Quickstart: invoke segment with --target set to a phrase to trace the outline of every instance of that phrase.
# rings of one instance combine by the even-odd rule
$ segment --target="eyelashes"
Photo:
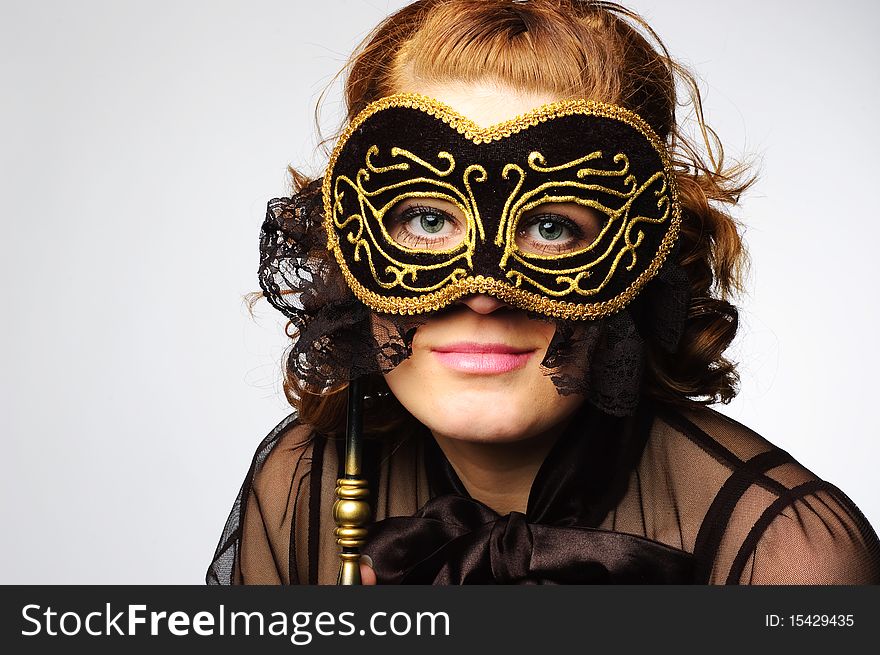
[[[522,250],[529,252],[537,251],[541,254],[557,254],[575,250],[584,239],[584,230],[574,221],[563,215],[555,213],[543,213],[527,218],[525,224],[517,227],[517,244]],[[530,244],[531,248],[523,246],[522,240],[527,240]]]
[[[387,228],[393,239],[399,243],[414,248],[437,249],[450,248],[460,243],[464,236],[465,231],[463,226],[451,214],[438,208],[422,205],[411,206],[399,213],[392,213]]]
[[[585,213],[581,208],[580,213],[585,215],[578,220],[554,211],[546,211],[520,219],[515,235],[517,248],[524,253],[545,255],[564,254],[588,246],[598,235],[601,225],[595,212]],[[424,204],[415,204],[398,211],[392,210],[386,217],[386,229],[392,239],[399,244],[412,249],[443,250],[454,248],[462,242],[467,232],[467,225],[456,216],[438,207]]]

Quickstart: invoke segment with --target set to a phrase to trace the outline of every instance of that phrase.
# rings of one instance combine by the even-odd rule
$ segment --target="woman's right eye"
[[[538,207],[520,219],[516,234],[516,245],[521,252],[547,256],[568,254],[590,245],[599,235],[604,222],[601,214],[592,208],[571,203],[548,203]]]
[[[386,229],[391,237],[399,244],[415,249],[437,250],[450,248],[460,243],[464,235],[464,229],[458,220],[444,210],[432,206],[419,204],[406,207],[400,211],[392,211],[387,221]]]

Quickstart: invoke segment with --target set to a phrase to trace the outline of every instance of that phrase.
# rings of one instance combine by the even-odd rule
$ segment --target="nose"
[[[486,294],[473,294],[464,297],[458,301],[473,311],[480,314],[489,314],[502,307],[507,307],[506,303]]]

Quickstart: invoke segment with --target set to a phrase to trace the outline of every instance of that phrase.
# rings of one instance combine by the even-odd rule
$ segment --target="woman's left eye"
[[[521,250],[536,252],[560,252],[572,249],[573,244],[579,243],[583,236],[579,227],[567,218],[563,216],[552,214],[543,214],[530,218],[527,223],[518,230],[518,245]]]
[[[424,232],[430,234],[436,234],[441,232],[447,223],[446,218],[438,212],[419,213],[417,226]],[[415,219],[411,219],[408,224],[412,228],[415,223]]]
[[[552,219],[545,219],[535,223],[532,227],[532,231],[537,227],[537,232],[540,238],[550,241],[554,241],[558,240],[567,232],[567,228],[562,223]]]

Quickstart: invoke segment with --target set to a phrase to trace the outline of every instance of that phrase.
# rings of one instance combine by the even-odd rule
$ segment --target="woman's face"
[[[486,295],[470,295],[432,317],[415,332],[411,356],[385,376],[389,388],[408,411],[435,434],[466,441],[509,442],[527,439],[555,429],[584,401],[581,395],[560,396],[550,378],[539,367],[556,328],[553,322],[529,319],[525,312]],[[417,83],[400,90],[436,97],[483,127],[506,120],[559,98],[482,84],[427,85]],[[590,209],[572,204],[548,204],[533,208],[521,221],[516,237],[518,247],[541,253],[552,253],[591,242],[600,224]],[[455,205],[434,199],[406,200],[392,211],[385,225],[393,239],[411,247],[448,248],[464,237],[465,222]]]

